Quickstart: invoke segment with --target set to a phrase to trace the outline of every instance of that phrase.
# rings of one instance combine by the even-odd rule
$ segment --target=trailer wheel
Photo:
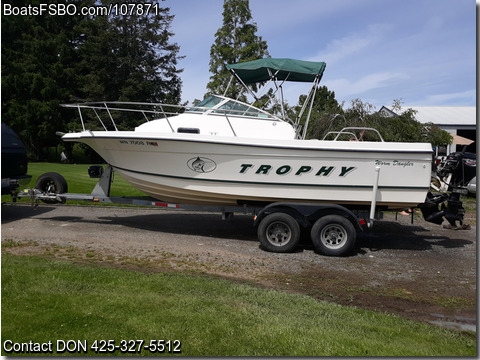
[[[290,215],[283,213],[272,213],[264,218],[260,223],[258,229],[257,234],[260,242],[266,250],[273,252],[281,252],[279,253],[291,252],[297,245],[300,239],[300,227],[296,220]]]
[[[36,182],[36,188],[42,192],[58,194],[68,192],[68,186],[65,178],[61,175],[55,172],[48,172],[50,173],[45,173],[40,176],[39,177]],[[60,201],[54,200],[50,200],[46,199],[42,202],[49,204],[54,204]]]
[[[353,248],[356,238],[356,230],[352,223],[345,217],[338,215],[328,215],[321,218],[312,226],[311,235],[312,242],[316,250],[323,255],[332,256],[342,256],[348,254]]]

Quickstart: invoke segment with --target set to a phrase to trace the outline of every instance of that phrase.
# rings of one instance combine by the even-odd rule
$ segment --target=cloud
[[[347,79],[336,79],[325,81],[325,85],[330,89],[335,91],[336,95],[342,97],[361,94],[374,89],[391,85],[394,80],[405,79],[409,77],[406,74],[397,72],[380,72],[378,73],[373,73],[365,76],[356,81],[352,81]]]
[[[423,103],[444,105],[445,104],[456,104],[461,103],[470,104],[476,102],[476,89],[466,90],[468,91],[449,93],[444,94],[428,95],[423,101]]]
[[[310,59],[310,61],[316,61],[337,62],[342,59],[353,55],[363,50],[371,48],[380,42],[393,27],[392,25],[386,24],[373,24],[368,26],[366,30],[353,32],[342,38],[333,40],[327,44],[326,48]]]

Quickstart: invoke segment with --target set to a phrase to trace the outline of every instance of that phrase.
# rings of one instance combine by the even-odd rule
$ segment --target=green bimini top
[[[277,59],[273,58],[266,58],[235,64],[226,64],[227,69],[234,72],[245,84],[250,84],[267,81],[271,79],[271,73],[275,74],[276,79],[296,82],[313,82],[317,76],[321,77],[326,67],[326,62],[314,62],[290,59],[286,58]]]

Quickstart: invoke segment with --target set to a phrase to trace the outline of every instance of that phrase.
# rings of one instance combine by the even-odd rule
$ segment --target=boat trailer
[[[105,169],[101,166],[89,166],[88,171],[90,177],[99,179],[93,190],[90,194],[69,193],[66,181],[60,174],[53,172],[44,174],[39,177],[35,188],[29,188],[11,194],[14,203],[19,198],[29,198],[32,206],[36,206],[41,202],[49,204],[62,204],[68,201],[86,201],[96,203],[145,206],[171,210],[197,211],[221,213],[224,220],[232,217],[234,213],[253,216],[259,241],[266,251],[285,253],[293,251],[300,241],[302,230],[309,231],[315,251],[328,256],[345,256],[354,248],[357,233],[373,228],[374,220],[382,219],[382,213],[376,205],[380,167],[375,168],[371,205],[352,209],[336,204],[316,204],[281,202],[266,204],[245,203],[235,206],[179,204],[164,202],[148,197],[110,196],[114,171],[109,164]],[[426,221],[442,224],[444,216],[453,229],[457,227],[456,222],[463,224],[464,211],[458,192],[434,195],[429,192],[425,203],[418,205]]]

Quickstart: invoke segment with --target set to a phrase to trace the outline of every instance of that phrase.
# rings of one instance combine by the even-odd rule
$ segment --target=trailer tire
[[[340,215],[328,215],[318,219],[311,229],[311,237],[313,245],[316,251],[327,256],[343,256],[348,254],[353,249],[356,239],[356,231],[351,221]]]
[[[44,173],[44,174],[40,175],[36,182],[36,188],[42,192],[48,192],[58,194],[64,193],[68,192],[68,186],[65,178],[61,175],[55,172]],[[50,200],[46,199],[42,202],[49,204],[55,204],[60,202],[64,202],[66,201]]]
[[[267,251],[284,253],[293,251],[298,244],[300,239],[300,227],[297,221],[291,216],[285,213],[272,213],[264,218],[260,223],[258,227],[257,233],[260,243]]]

